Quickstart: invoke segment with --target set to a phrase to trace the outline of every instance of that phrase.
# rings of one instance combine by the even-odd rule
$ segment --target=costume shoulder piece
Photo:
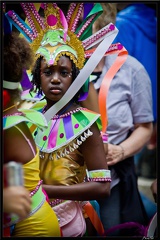
[[[60,149],[61,153],[66,150],[71,152],[75,149],[80,145],[81,145],[83,141],[91,135],[92,135],[92,133],[89,129],[91,125],[95,122],[96,122],[99,129],[101,129],[101,124],[100,115],[94,112],[80,107],[75,110],[69,112],[60,116],[57,115],[52,118],[48,123],[48,128],[43,131],[36,129],[33,134],[35,138],[35,141],[37,145],[41,152],[45,152],[50,153],[54,151],[58,151]]]
[[[44,115],[39,112],[34,110],[35,109],[18,109],[19,111],[19,113],[13,115],[9,115],[3,116],[3,129],[7,129],[13,127],[13,126],[18,124],[22,122],[26,122],[36,126],[40,128],[41,129],[47,128],[47,123],[45,118]]]

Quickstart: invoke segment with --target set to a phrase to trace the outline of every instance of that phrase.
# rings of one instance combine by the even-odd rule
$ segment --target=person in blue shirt
[[[157,24],[156,9],[154,8],[155,4],[150,4],[132,3],[128,4],[126,3],[124,8],[117,13],[116,20],[115,24],[119,31],[119,32],[114,41],[119,42],[125,47],[130,55],[136,58],[143,64],[149,75],[151,79],[152,85],[153,105],[154,121],[158,120],[157,119],[156,104],[156,90],[157,68]],[[117,7],[119,11],[120,2]]]

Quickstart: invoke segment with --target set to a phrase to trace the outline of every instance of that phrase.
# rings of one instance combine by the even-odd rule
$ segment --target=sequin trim
[[[63,150],[59,151],[54,151],[55,154],[56,152],[56,159],[60,159],[62,157],[66,157],[64,156],[68,155],[75,150],[89,137],[93,135],[93,133],[89,130],[91,129],[87,129],[87,131],[85,132],[83,132],[83,134],[73,141],[68,145],[61,149]],[[40,151],[39,154],[40,158],[43,159],[44,159],[45,155],[45,152]],[[53,157],[51,152],[48,159],[53,160]]]
[[[110,170],[103,169],[88,171],[86,168],[87,180],[89,181],[98,182],[96,181],[101,181],[105,182],[103,181],[109,182],[107,181],[111,182],[111,174]]]

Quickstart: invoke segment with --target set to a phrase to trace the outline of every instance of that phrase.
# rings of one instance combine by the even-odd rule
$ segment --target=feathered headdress
[[[77,27],[81,17],[83,9],[83,3],[71,3],[66,18],[61,10],[56,3],[45,3],[40,5],[44,8],[44,13],[45,17],[44,22],[36,9],[35,4],[26,2],[21,4],[27,19],[28,25],[13,11],[9,11],[6,14],[10,21],[28,40],[31,44],[32,49],[36,54],[36,60],[39,56],[43,56],[49,65],[56,64],[56,63],[61,55],[66,54],[72,59],[76,66],[80,69],[84,66],[85,60],[85,51],[93,46],[99,42],[102,41],[106,34],[116,29],[113,24],[108,25],[95,34],[88,38],[88,33],[91,28],[93,23],[102,12],[103,11],[101,5],[97,3],[83,22]]]
[[[69,56],[81,71],[68,90],[61,99],[48,110],[45,114],[46,119],[50,120],[50,114],[56,114],[66,103],[72,99],[76,92],[83,86],[90,75],[106,52],[112,50],[111,44],[118,33],[118,29],[111,23],[104,27],[94,34],[91,34],[92,25],[103,11],[102,6],[98,3],[94,4],[90,11],[80,23],[84,7],[84,3],[70,3],[66,17],[56,3],[44,3],[40,5],[44,10],[44,20],[42,19],[33,3],[26,2],[21,4],[27,19],[28,24],[21,19],[14,11],[9,11],[6,15],[11,25],[12,24],[28,39],[35,54],[36,60],[40,55],[45,59],[48,65],[56,64],[59,58],[64,54]],[[114,49],[118,49],[118,45],[114,44]],[[100,43],[97,48],[92,48],[98,43]],[[83,95],[81,100],[84,100]]]

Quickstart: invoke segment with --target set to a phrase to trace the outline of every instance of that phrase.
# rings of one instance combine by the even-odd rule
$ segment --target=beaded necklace
[[[12,116],[20,116],[24,114],[21,112],[16,112],[18,113],[11,114],[7,114],[2,117],[4,118]]]
[[[53,121],[54,119],[63,118],[68,116],[72,114],[81,110],[85,110],[87,108],[79,107],[74,110],[72,110],[60,115],[55,115],[53,118],[52,116]]]

